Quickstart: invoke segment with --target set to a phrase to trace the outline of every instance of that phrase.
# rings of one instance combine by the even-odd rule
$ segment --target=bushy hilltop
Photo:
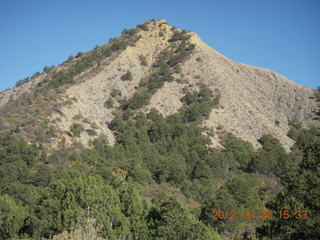
[[[172,27],[164,20],[155,20],[139,25],[136,29],[124,30],[121,36],[86,53],[79,53],[64,63],[56,67],[46,67],[43,74],[38,74],[19,82],[19,86],[0,93],[1,121],[1,130],[13,128],[29,138],[50,143],[54,147],[63,139],[68,145],[77,142],[87,147],[88,140],[101,133],[107,134],[110,144],[114,143],[115,136],[107,125],[114,118],[114,114],[125,99],[134,98],[141,106],[133,108],[145,112],[153,108],[157,109],[165,116],[176,112],[183,104],[180,100],[187,91],[197,91],[204,85],[220,96],[219,104],[203,124],[214,133],[212,139],[212,146],[220,146],[221,139],[228,131],[251,143],[256,147],[260,146],[257,140],[264,134],[273,134],[288,149],[294,142],[287,136],[289,121],[298,120],[305,126],[314,123],[316,104],[313,90],[291,82],[280,75],[265,69],[244,65],[230,60],[208,46],[195,34]],[[154,77],[155,86],[147,86]],[[184,39],[186,45],[176,44]]]
[[[45,67],[43,73],[38,73],[17,83],[17,87],[0,93],[0,239],[216,239],[315,239],[319,234],[319,197],[320,129],[316,125],[306,130],[302,127],[318,123],[320,93],[293,83],[281,76],[268,70],[244,65],[229,60],[203,43],[196,34],[169,26],[165,20],[151,20],[132,29],[124,30],[120,36],[86,53],[80,53],[58,66]],[[286,221],[289,214],[295,214],[295,221]],[[275,215],[282,211],[282,215],[269,218],[271,210]],[[238,219],[228,218],[232,213],[237,213]]]

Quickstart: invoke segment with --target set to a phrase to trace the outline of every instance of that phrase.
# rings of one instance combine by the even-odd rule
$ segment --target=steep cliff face
[[[156,108],[164,115],[174,114],[182,106],[181,99],[187,90],[198,90],[201,85],[206,85],[215,92],[221,94],[219,107],[211,112],[210,117],[202,124],[214,130],[215,135],[212,139],[214,146],[220,146],[219,141],[226,132],[230,132],[250,142],[255,146],[259,148],[258,138],[265,133],[269,133],[277,137],[288,150],[294,142],[286,136],[289,128],[288,121],[296,119],[307,125],[317,123],[313,119],[317,106],[312,89],[293,83],[282,76],[269,70],[242,64],[230,60],[207,45],[194,33],[186,33],[191,36],[189,40],[195,47],[192,53],[186,60],[179,64],[179,70],[173,74],[174,81],[165,82],[163,86],[155,91],[152,95],[149,103],[138,110],[146,112],[152,108]],[[66,143],[71,144],[76,139],[70,133],[70,127],[75,123],[81,124],[83,128],[90,131],[84,131],[76,140],[80,142],[85,145],[98,134],[105,133],[112,145],[115,141],[114,135],[107,125],[114,117],[112,113],[118,108],[122,99],[129,99],[139,88],[139,84],[154,72],[154,66],[160,53],[171,48],[170,39],[178,30],[170,26],[163,20],[154,20],[146,23],[144,29],[139,28],[135,33],[137,37],[134,43],[122,49],[117,49],[107,57],[100,58],[83,71],[73,75],[75,80],[63,86],[55,87],[55,98],[50,109],[44,113],[42,117],[48,119],[47,125],[55,129],[51,142],[53,145],[63,138]],[[43,81],[50,82],[53,78],[51,72],[40,76],[19,87],[0,92],[0,107],[2,116],[0,120],[2,129],[12,129],[17,121],[10,121],[10,106],[15,106],[26,95],[31,95],[39,89]],[[89,55],[96,54],[94,50],[56,67],[55,71],[67,70]],[[43,105],[35,105],[33,100],[32,104],[26,105],[18,109],[38,108]],[[122,78],[129,71],[131,75],[129,82]],[[103,52],[111,43],[99,47],[98,51]],[[108,108],[105,103],[108,99],[113,102]],[[128,38],[130,32],[121,37]],[[28,110],[29,114],[39,114],[34,112]]]

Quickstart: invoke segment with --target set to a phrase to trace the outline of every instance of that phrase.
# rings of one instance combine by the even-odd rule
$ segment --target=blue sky
[[[320,84],[320,1],[316,0],[201,0],[194,1],[186,0],[163,0],[159,1],[135,0],[120,0],[116,1],[106,0],[56,0],[52,1],[38,0],[0,0],[0,90],[13,87],[16,81],[31,75],[37,71],[42,71],[44,66],[60,64],[70,56],[80,51],[87,51],[98,45],[103,44],[111,38],[119,35],[124,28],[131,28],[149,19],[157,18],[169,20],[169,24],[198,33],[203,41],[226,56],[236,61],[252,65],[268,68],[283,75],[293,81],[314,88]]]

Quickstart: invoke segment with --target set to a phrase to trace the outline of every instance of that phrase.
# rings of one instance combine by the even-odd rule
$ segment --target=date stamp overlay
[[[227,211],[221,210],[215,210],[211,212],[211,214],[210,218],[214,220],[233,219],[237,219],[254,220],[256,219],[261,220],[274,219],[276,218],[285,220],[292,219],[308,219],[310,216],[308,212],[308,211],[303,210],[295,211],[283,210],[276,212],[271,211],[266,209],[258,211],[254,211],[249,209],[247,211],[246,209],[241,211],[225,210]]]

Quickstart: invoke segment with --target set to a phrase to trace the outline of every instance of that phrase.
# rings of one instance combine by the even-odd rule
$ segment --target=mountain
[[[282,76],[269,70],[237,63],[225,57],[200,40],[198,35],[194,33],[188,33],[191,42],[195,47],[192,53],[183,63],[179,63],[179,71],[173,74],[174,81],[167,82],[151,96],[150,102],[140,110],[145,112],[152,108],[156,108],[165,116],[176,112],[182,105],[180,99],[184,94],[184,90],[198,90],[201,85],[205,84],[212,90],[219,93],[221,97],[219,106],[210,113],[210,118],[203,124],[217,133],[213,139],[213,146],[220,146],[220,139],[224,132],[230,132],[239,137],[252,143],[255,147],[259,147],[258,139],[264,134],[269,133],[277,137],[288,151],[294,142],[287,136],[289,121],[298,120],[305,126],[315,123],[314,119],[317,106],[312,89],[293,83]],[[100,57],[99,62],[94,62],[90,68],[76,74],[74,82],[65,86],[59,94],[59,103],[48,117],[50,119],[48,124],[56,129],[58,138],[65,137],[69,143],[72,138],[68,132],[72,124],[76,122],[82,123],[85,128],[89,128],[91,123],[96,123],[99,133],[105,133],[112,144],[114,143],[114,136],[105,123],[113,120],[112,109],[103,107],[112,90],[116,89],[120,91],[123,98],[129,98],[139,89],[139,82],[149,76],[154,69],[154,64],[159,54],[170,47],[170,39],[177,30],[173,28],[164,20],[156,20],[145,25],[148,30],[139,29],[139,38],[134,44],[124,49],[118,49],[109,57]],[[110,43],[83,54],[82,54],[56,67],[52,72],[43,74],[18,87],[4,91],[0,93],[0,106],[3,112],[11,102],[19,97],[33,93],[39,88],[39,84],[45,80],[50,81],[53,72],[62,71],[69,68],[90,57],[100,50],[108,47]],[[89,134],[84,133],[79,139],[82,144],[87,145],[88,140],[92,138]],[[120,77],[128,71],[132,74],[132,81],[122,81]],[[141,57],[146,63],[141,65]],[[8,121],[3,125],[8,126]],[[116,102],[115,107],[120,106]]]
[[[46,66],[42,72],[17,82],[16,87],[0,92],[0,239],[191,239],[315,239],[319,234],[319,210],[320,166],[319,91],[296,84],[278,74],[266,69],[246,65],[232,61],[202,42],[197,34],[171,26],[164,20],[150,20],[132,29],[125,29],[120,36],[85,53],[80,52],[58,66]]]

